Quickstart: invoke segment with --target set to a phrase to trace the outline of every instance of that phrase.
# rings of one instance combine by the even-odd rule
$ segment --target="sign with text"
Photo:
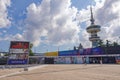
[[[10,49],[28,49],[29,47],[29,42],[23,42],[15,41],[11,41]]]
[[[29,49],[10,49],[9,52],[12,53],[29,53]]]
[[[19,41],[11,41],[10,45],[9,54],[8,64],[27,64],[28,63],[29,51],[29,44],[30,46],[29,42]]]

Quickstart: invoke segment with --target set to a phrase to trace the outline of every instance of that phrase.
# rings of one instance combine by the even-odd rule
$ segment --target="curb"
[[[12,76],[18,74],[25,72],[25,71],[30,71],[35,69],[42,68],[48,65],[36,65],[38,66],[34,66],[22,68],[25,70],[21,71],[18,71],[13,73],[2,75],[1,74],[0,79],[6,77]],[[26,69],[27,69],[28,70],[26,70]]]

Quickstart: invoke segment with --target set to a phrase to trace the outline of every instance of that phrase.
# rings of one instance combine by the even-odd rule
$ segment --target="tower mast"
[[[99,25],[95,25],[94,22],[95,21],[93,16],[92,7],[90,7],[91,15],[91,20],[90,18],[91,24],[91,25],[87,27],[86,31],[87,29],[87,31],[91,36],[90,35],[89,39],[92,43],[92,47],[97,47],[98,46],[98,42],[100,39],[100,38],[97,34],[100,30],[100,26]]]
[[[92,7],[90,7],[91,15],[91,20],[90,18],[91,24],[94,24],[94,20],[95,21],[93,16]]]

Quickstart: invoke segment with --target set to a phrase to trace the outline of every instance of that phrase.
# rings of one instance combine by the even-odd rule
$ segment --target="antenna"
[[[90,18],[91,24],[94,24],[94,20],[95,21],[93,17],[92,8],[92,6],[90,6],[91,16],[91,20]]]

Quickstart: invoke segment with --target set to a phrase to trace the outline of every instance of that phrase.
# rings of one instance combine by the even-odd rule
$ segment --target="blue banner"
[[[28,60],[26,58],[25,60],[21,59],[9,59],[8,64],[10,65],[11,64],[15,65],[13,64],[27,64],[28,62]]]
[[[84,55],[91,55],[92,53],[92,49],[91,48],[87,48],[85,49],[84,50]]]
[[[77,50],[70,50],[66,51],[61,51],[57,52],[60,54],[57,55],[62,56],[75,56],[79,55],[79,51]]]
[[[102,48],[96,47],[98,48],[92,48],[92,54],[94,55],[98,55],[103,54],[103,52]]]

